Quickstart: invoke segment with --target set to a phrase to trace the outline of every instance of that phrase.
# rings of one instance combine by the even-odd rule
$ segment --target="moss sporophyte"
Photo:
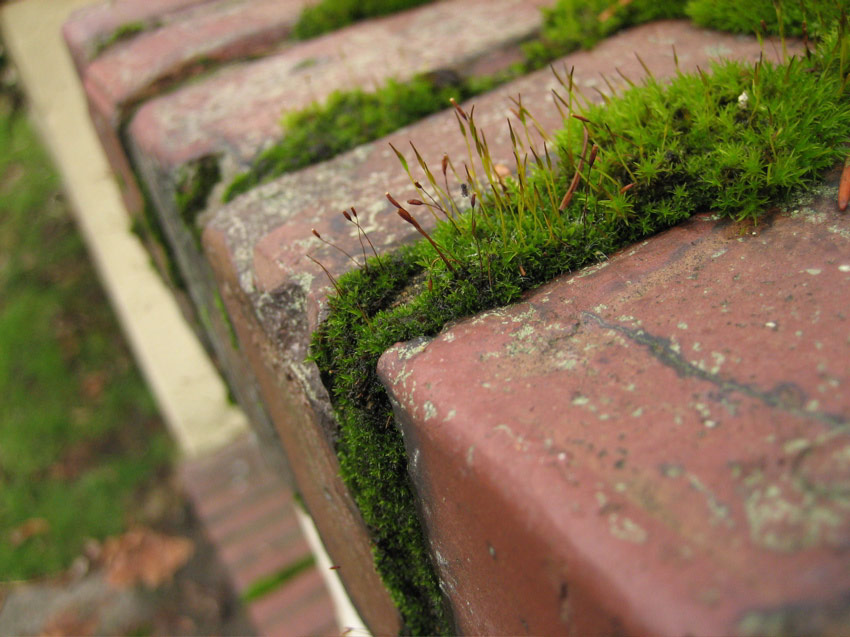
[[[444,157],[438,170],[432,171],[413,147],[413,155],[427,183],[416,180],[403,153],[395,151],[420,196],[403,202],[387,193],[399,216],[423,235],[420,241],[384,255],[352,259],[364,264],[333,281],[328,318],[313,336],[310,356],[317,364],[331,396],[339,426],[337,444],[342,476],[355,498],[373,537],[375,563],[404,618],[406,630],[417,634],[450,633],[451,624],[416,514],[401,435],[393,423],[391,404],[376,374],[377,359],[393,343],[436,334],[447,322],[515,301],[523,292],[706,210],[743,223],[753,223],[797,188],[809,186],[846,154],[850,117],[847,83],[850,60],[847,17],[842,10],[834,22],[802,56],[786,56],[779,65],[762,59],[755,66],[728,60],[696,73],[679,73],[666,85],[649,75],[639,84],[626,77],[627,90],[605,96],[603,105],[594,105],[575,87],[570,70],[555,72],[561,88],[555,101],[563,118],[563,127],[552,135],[538,129],[530,109],[518,98],[514,104],[514,120],[508,123],[514,158],[513,177],[491,159],[486,137],[476,124],[474,110],[455,105],[455,117],[468,151],[463,159]],[[439,218],[433,230],[425,230],[416,217],[423,209]],[[462,186],[460,197],[454,196],[450,183]],[[533,132],[544,138],[536,146]]]

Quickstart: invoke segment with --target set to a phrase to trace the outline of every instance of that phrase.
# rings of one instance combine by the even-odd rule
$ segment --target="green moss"
[[[185,226],[193,235],[199,246],[201,229],[196,220],[197,215],[205,209],[210,193],[220,180],[219,160],[217,156],[206,156],[187,163],[181,166],[175,189],[175,201],[178,212]]]
[[[293,35],[296,39],[305,40],[335,30],[364,19],[386,15],[425,4],[434,0],[322,0],[317,3],[304,9],[300,15],[298,20],[293,28]]]
[[[492,75],[461,78],[449,72],[426,74],[405,82],[390,80],[371,94],[360,90],[333,93],[323,104],[314,104],[304,110],[287,114],[282,121],[283,138],[258,157],[249,170],[234,178],[223,194],[225,202],[273,178],[331,158],[346,151],[379,138],[446,107],[450,96],[460,101],[481,94],[580,48],[590,48],[605,37],[625,28],[658,19],[685,17],[686,11],[700,24],[726,30],[751,33],[759,27],[764,9],[743,19],[737,4],[730,1],[721,4],[718,15],[712,14],[710,0],[636,0],[624,6],[605,0],[559,0],[551,7],[543,8],[543,27],[540,36],[523,47],[526,60]],[[771,8],[765,26],[768,33],[780,33],[779,22],[771,0],[759,0]],[[800,9],[782,15],[788,33],[795,32],[793,21],[806,13]],[[835,8],[819,9],[807,13],[835,18]],[[820,0],[816,6],[826,5],[830,0]]]
[[[131,38],[140,33],[158,26],[157,22],[134,21],[120,26],[114,31],[98,43],[94,55],[95,58],[106,49],[117,43]]]
[[[451,74],[420,75],[408,82],[389,81],[373,93],[361,90],[333,92],[324,105],[315,104],[303,110],[285,115],[283,122],[284,136],[278,143],[260,155],[249,171],[236,177],[225,191],[224,200],[229,201],[238,195],[269,179],[319,162],[378,138],[445,108],[451,98],[462,100],[472,96],[467,85]]]
[[[540,39],[525,46],[525,52],[531,65],[537,69],[550,61],[579,49],[589,49],[605,37],[627,27],[659,19],[684,17],[685,0],[635,0],[624,6],[610,0],[557,0],[550,8],[543,8],[543,27]]]
[[[768,33],[795,36],[803,36],[803,24],[806,23],[809,35],[816,37],[823,35],[830,27],[838,22],[842,9],[842,4],[836,0],[808,0],[804,2],[787,2],[777,3],[772,0],[753,0],[746,5],[746,11],[741,10],[740,2],[733,0],[689,0],[686,9],[687,15],[696,23],[705,27],[741,33],[755,33],[762,30],[762,23]]]
[[[392,343],[436,334],[447,322],[517,300],[523,292],[681,221],[701,210],[711,210],[723,217],[751,223],[797,188],[812,184],[845,154],[850,126],[850,100],[844,87],[850,58],[845,17],[812,57],[792,60],[786,64],[723,62],[714,66],[710,74],[680,74],[667,86],[650,79],[602,106],[581,108],[565,77],[563,102],[588,121],[566,117],[564,128],[549,139],[553,155],[536,156],[522,145],[523,134],[514,135],[518,177],[501,181],[494,171],[486,146],[472,119],[457,119],[470,147],[486,168],[466,186],[480,204],[471,210],[469,198],[458,205],[428,172],[431,193],[446,217],[430,235],[436,246],[424,240],[372,261],[368,269],[349,272],[337,281],[340,293],[329,298],[330,315],[313,337],[311,354],[330,393],[339,425],[337,446],[342,476],[354,496],[373,537],[376,566],[400,610],[408,631],[417,634],[449,633],[452,629],[416,514],[401,435],[395,426],[388,397],[376,376],[376,360]],[[561,205],[577,172],[577,185],[567,206]],[[400,291],[405,289],[405,301],[397,303]]]

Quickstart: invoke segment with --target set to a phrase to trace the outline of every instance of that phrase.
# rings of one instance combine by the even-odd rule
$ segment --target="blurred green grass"
[[[88,538],[101,538],[120,532],[133,522],[144,486],[167,471],[174,450],[157,414],[153,401],[133,362],[61,194],[59,180],[24,114],[13,114],[10,99],[0,95],[0,580],[19,580],[54,574],[68,567]]]

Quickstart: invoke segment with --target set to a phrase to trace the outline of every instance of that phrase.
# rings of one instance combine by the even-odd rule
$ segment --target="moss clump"
[[[697,210],[711,210],[726,218],[755,222],[767,208],[783,200],[793,189],[810,184],[845,154],[850,124],[850,103],[845,86],[850,56],[845,16],[815,54],[779,65],[762,62],[753,67],[730,61],[715,65],[710,73],[680,74],[667,86],[650,79],[601,106],[582,106],[568,78],[562,78],[565,127],[548,140],[552,153],[537,154],[522,143],[524,135],[511,131],[516,150],[517,178],[500,178],[471,115],[459,111],[458,122],[471,150],[468,165],[485,167],[464,185],[471,197],[458,204],[424,165],[431,189],[420,198],[443,218],[426,240],[370,261],[370,268],[347,273],[337,281],[339,293],[329,299],[330,315],[314,336],[311,352],[331,396],[339,425],[337,449],[342,473],[373,535],[376,565],[413,634],[450,633],[452,629],[416,515],[401,436],[393,421],[389,400],[375,373],[378,357],[395,342],[436,334],[447,322],[517,300],[522,292],[690,217]],[[404,303],[395,303],[399,292],[416,277],[421,281]],[[411,212],[398,204],[399,215],[410,223]],[[521,111],[519,133],[530,115]],[[455,169],[447,160],[442,173]]]
[[[286,115],[283,120],[284,136],[278,143],[264,152],[255,160],[251,169],[235,178],[225,191],[224,200],[229,201],[238,195],[269,179],[319,162],[378,138],[445,108],[451,98],[462,100],[472,96],[472,89],[451,73],[419,75],[408,82],[389,81],[373,93],[361,90],[333,92],[324,105],[315,104],[303,110]]]
[[[645,23],[653,20],[684,17],[686,0],[634,0],[630,3],[616,2],[609,0],[558,0],[551,7],[543,8],[543,27],[540,39],[523,47],[530,65],[537,68],[556,58],[582,48],[588,49],[605,37],[627,27]]]
[[[323,105],[315,104],[301,111],[290,113],[283,118],[283,138],[259,156],[248,171],[237,176],[223,194],[226,202],[258,185],[283,174],[329,159],[346,151],[379,138],[444,108],[451,96],[460,101],[485,92],[580,48],[590,48],[605,37],[625,28],[660,19],[691,17],[700,25],[734,32],[751,33],[763,30],[767,33],[802,34],[801,24],[804,17],[814,26],[809,29],[811,35],[821,34],[823,24],[833,24],[840,10],[829,0],[819,0],[785,12],[775,10],[772,0],[757,0],[754,10],[743,15],[737,3],[727,0],[716,3],[709,0],[635,0],[627,4],[608,0],[559,0],[551,7],[543,9],[544,23],[540,37],[524,46],[525,61],[492,75],[461,79],[448,72],[419,76],[407,82],[389,81],[371,94],[360,90],[333,93]]]
[[[306,7],[300,15],[298,20],[293,28],[293,37],[302,40],[312,38],[322,34],[330,32],[364,19],[386,15],[425,4],[434,0],[322,0],[316,4]]]
[[[741,10],[740,2],[733,0],[689,0],[686,9],[687,15],[697,24],[705,27],[741,33],[753,33],[766,29],[768,33],[779,34],[802,37],[806,30],[810,36],[819,37],[839,21],[843,3],[836,0],[808,0],[804,2],[774,2],[774,0],[753,0],[746,5],[746,11]]]
[[[197,223],[197,215],[205,209],[211,191],[220,180],[220,171],[218,157],[214,156],[206,156],[195,161],[188,163],[181,167],[180,173],[175,188],[175,201],[179,215],[187,229],[188,228],[200,245],[200,229]]]

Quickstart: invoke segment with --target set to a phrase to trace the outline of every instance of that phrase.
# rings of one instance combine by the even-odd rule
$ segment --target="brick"
[[[180,476],[183,487],[192,499],[203,503],[203,507],[210,507],[208,503],[223,493],[234,492],[239,495],[249,493],[270,480],[280,480],[279,476],[271,472],[265,464],[258,450],[256,441],[250,436],[246,435],[232,442],[225,448],[211,455],[184,461],[180,467]]]
[[[237,590],[244,591],[251,585],[261,578],[272,575],[298,561],[310,555],[310,549],[305,540],[299,536],[294,536],[290,542],[285,538],[276,543],[269,544],[263,554],[259,555],[259,559],[253,559],[233,569],[233,581]]]
[[[290,635],[300,637],[304,636],[319,637],[336,637],[340,635],[340,630],[336,623],[333,606],[327,596],[319,596],[302,605],[295,614],[285,613],[269,616],[264,626],[264,635],[284,637]]]
[[[789,213],[771,214],[755,232],[704,215],[611,257],[608,262],[556,280],[512,307],[490,311],[445,330],[434,339],[398,345],[382,356],[378,371],[390,394],[402,429],[431,544],[461,632],[499,634],[683,634],[846,633],[850,627],[848,606],[850,517],[844,499],[849,479],[850,425],[850,329],[846,320],[850,293],[850,218],[835,211],[835,174],[823,193]]]
[[[337,276],[351,265],[310,236],[312,227],[352,253],[360,252],[357,239],[338,212],[348,206],[356,206],[379,250],[386,250],[414,237],[398,220],[383,195],[388,189],[401,200],[415,195],[388,144],[389,140],[402,149],[412,139],[430,164],[438,167],[443,151],[459,159],[466,152],[452,112],[445,112],[323,164],[284,177],[244,195],[215,213],[205,228],[203,245],[242,346],[242,352],[257,377],[265,402],[292,464],[293,474],[333,561],[341,566],[340,576],[365,622],[378,634],[399,632],[398,617],[373,568],[368,536],[355,506],[340,479],[333,444],[334,423],[328,397],[314,365],[305,363],[310,336],[320,321],[329,287],[323,273],[304,256],[312,252]],[[757,60],[761,49],[753,39],[714,34],[676,21],[644,26],[609,39],[592,52],[577,53],[563,60],[566,67],[575,66],[575,76],[581,87],[602,86],[598,72],[609,73],[616,66],[635,79],[643,75],[634,54],[636,50],[658,78],[675,73],[671,44],[675,44],[683,70],[707,65],[712,53],[720,50],[744,59]],[[549,71],[532,75],[476,100],[476,120],[484,129],[496,160],[510,165],[509,139],[504,120],[509,115],[510,97],[519,93],[545,127],[555,128],[560,122],[549,92],[556,84]]]
[[[259,559],[271,549],[282,549],[291,544],[302,544],[302,535],[294,515],[289,518],[267,526],[254,528],[250,532],[239,538],[219,546],[219,553],[223,561],[237,568],[251,564]]]
[[[248,610],[253,622],[262,629],[269,622],[274,622],[282,616],[291,619],[297,616],[301,608],[319,598],[327,596],[322,578],[317,569],[311,568],[286,583],[287,584],[250,604]]]
[[[389,78],[406,79],[419,72],[453,69],[462,75],[533,34],[539,28],[541,0],[449,0],[375,20],[363,22],[253,62],[230,67],[201,82],[142,105],[130,126],[130,135],[138,156],[152,159],[165,172],[189,161],[207,155],[231,153],[236,161],[245,164],[269,141],[280,137],[280,116],[284,111],[297,110],[324,99],[333,91],[373,86]],[[486,21],[488,29],[469,29],[468,25]]]
[[[216,543],[227,543],[235,540],[261,526],[276,524],[287,519],[292,515],[291,506],[291,493],[281,490],[247,503],[239,510],[237,515],[222,519],[214,520],[207,520],[206,528],[209,535]]]
[[[103,1],[83,7],[74,12],[63,26],[63,34],[78,72],[82,74],[88,62],[92,60],[100,49],[123,27],[130,25],[140,25],[145,31],[168,19],[170,15],[183,9],[212,1],[210,0],[149,0],[143,3],[135,0]]]
[[[299,108],[328,95],[334,89],[370,84],[392,75],[403,78],[423,70],[452,68],[460,72],[492,61],[490,54],[501,56],[506,48],[513,48],[540,26],[539,0],[473,0],[462,2],[456,0],[430,5],[379,20],[364,22],[255,61],[233,64],[199,81],[142,104],[129,124],[126,137],[134,165],[149,194],[198,314],[206,321],[213,350],[240,403],[255,412],[248,414],[267,450],[281,447],[258,399],[255,383],[239,352],[231,346],[229,325],[217,307],[217,292],[211,271],[199,252],[194,229],[187,227],[176,206],[175,193],[182,174],[201,161],[215,158],[227,179],[239,162],[246,163],[266,143],[280,134],[279,119],[283,109]],[[87,85],[93,101],[102,102],[94,111],[107,114],[111,97],[102,97],[93,85]],[[465,22],[487,15],[489,29],[466,33]],[[398,54],[387,58],[388,50]],[[371,46],[380,41],[383,47]]]
[[[139,213],[144,203],[122,143],[122,128],[130,110],[144,100],[218,63],[258,54],[281,42],[288,34],[305,0],[218,0],[200,4],[173,1],[155,4],[148,9],[120,3],[110,11],[98,4],[100,10],[72,17],[65,27],[66,39],[78,65],[92,117],[113,169],[120,176],[125,202],[132,213]],[[105,26],[114,26],[111,32],[125,24],[144,24],[148,28],[110,46],[95,56],[92,46],[108,38],[102,32]],[[174,10],[190,6],[182,11]]]

